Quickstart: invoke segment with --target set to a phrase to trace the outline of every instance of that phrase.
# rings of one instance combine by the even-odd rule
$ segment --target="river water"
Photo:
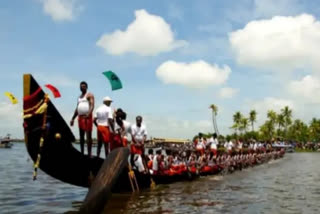
[[[104,213],[127,214],[143,213],[147,214],[186,213],[276,213],[320,213],[320,153],[295,153],[286,155],[283,159],[272,161],[266,164],[223,176],[208,176],[192,182],[180,182],[168,185],[161,185],[151,191],[143,191],[138,194],[114,194],[107,206]],[[40,171],[38,175],[38,180],[32,182],[33,163],[29,158],[24,145],[16,143],[11,149],[0,149],[0,213],[75,213],[87,193],[86,189],[65,184],[48,176]]]

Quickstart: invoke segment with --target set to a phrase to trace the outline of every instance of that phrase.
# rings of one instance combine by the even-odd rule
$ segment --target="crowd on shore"
[[[303,144],[303,143],[298,142],[298,143],[295,144],[295,147],[297,151],[312,151],[310,152],[320,151],[320,143],[316,143],[308,142]]]

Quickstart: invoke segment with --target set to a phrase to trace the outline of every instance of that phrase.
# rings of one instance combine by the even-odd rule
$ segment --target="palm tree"
[[[275,111],[271,110],[269,110],[267,114],[267,116],[272,124],[274,124],[275,123],[277,119],[277,115]]]
[[[245,117],[241,118],[240,123],[239,129],[243,131],[244,131],[245,134],[248,128],[249,122],[248,118],[243,118]]]
[[[237,135],[237,131],[238,127],[237,124],[234,123],[230,128],[234,130]]]
[[[251,110],[249,114],[249,120],[251,124],[252,128],[252,131],[254,131],[254,122],[256,122],[256,118],[257,112],[255,110]]]
[[[285,126],[285,118],[283,114],[278,114],[277,117],[278,130],[279,134],[281,130],[282,129],[280,128]]]
[[[260,132],[261,132],[263,137],[265,138],[263,139],[268,139],[268,140],[272,138],[273,137],[274,129],[274,124],[273,126],[272,121],[268,120],[270,121],[265,121],[265,122],[260,128]]]
[[[240,126],[241,120],[243,117],[241,113],[242,112],[237,111],[239,112],[236,112],[233,116],[234,125],[233,126],[236,131],[236,134]]]
[[[307,141],[309,136],[308,135],[308,129],[307,125],[303,123],[300,119],[296,119],[293,124],[292,124],[288,130],[289,130],[288,135],[289,133],[290,138],[301,142],[305,142]]]
[[[320,120],[318,120],[315,118],[313,118],[310,123],[309,129],[310,137],[312,141],[319,141],[320,139],[319,134],[320,136]]]
[[[281,108],[281,112],[284,116],[285,122],[285,135],[287,132],[288,127],[292,122],[292,110],[288,108],[290,107],[286,106],[282,109]]]
[[[267,128],[269,137],[272,137],[274,133],[275,126],[277,118],[277,115],[275,111],[271,110],[270,109],[267,113],[267,117],[269,120],[265,123]]]
[[[218,107],[216,105],[212,104],[211,104],[209,108],[212,110],[212,117],[214,130],[217,135],[218,137],[219,135],[219,134],[216,118],[218,110]]]

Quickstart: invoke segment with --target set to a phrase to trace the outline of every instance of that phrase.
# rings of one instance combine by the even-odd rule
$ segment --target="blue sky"
[[[100,105],[103,96],[111,96],[114,100],[113,106],[125,109],[129,115],[129,121],[139,114],[144,117],[151,136],[162,137],[189,138],[200,131],[212,131],[211,113],[208,107],[212,102],[218,106],[218,126],[222,134],[231,133],[232,118],[233,112],[240,111],[246,114],[253,108],[258,112],[258,124],[265,119],[265,114],[268,109],[280,110],[285,104],[294,109],[294,117],[298,117],[307,122],[313,117],[320,117],[317,110],[320,85],[318,55],[320,36],[319,7],[315,1],[281,0],[251,0],[227,1],[213,0],[183,1],[173,0],[156,1],[48,0],[9,0],[0,2],[0,90],[2,94],[6,91],[12,92],[21,102],[13,106],[4,95],[0,97],[0,136],[10,133],[18,138],[23,136],[21,113],[22,87],[22,73],[31,73],[40,84],[52,83],[61,91],[62,98],[52,100],[67,122],[70,120],[79,94],[79,82],[85,79],[96,98],[96,106]],[[118,74],[125,88],[118,91],[111,91],[109,84],[101,73],[106,70],[111,70]],[[77,128],[73,128],[74,134],[78,136]]]

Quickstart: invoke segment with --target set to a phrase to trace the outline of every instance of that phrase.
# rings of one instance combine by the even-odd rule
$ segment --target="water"
[[[267,163],[263,165],[224,176],[210,176],[191,182],[180,182],[168,185],[161,185],[152,191],[144,191],[139,194],[114,194],[105,209],[105,213],[126,214],[143,213],[147,214],[186,213],[285,213],[291,214],[296,213],[320,213],[320,153],[298,153],[294,154],[286,154],[285,158]],[[0,213],[74,213],[87,193],[86,189],[65,184],[50,177],[40,171],[37,181],[32,181],[33,164],[26,152],[24,144],[15,144],[12,149],[0,149]]]

